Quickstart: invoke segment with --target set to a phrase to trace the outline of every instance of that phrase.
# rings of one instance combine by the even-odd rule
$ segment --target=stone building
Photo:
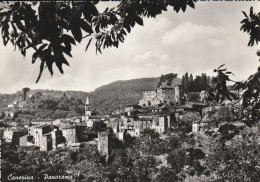
[[[167,114],[160,114],[162,115],[158,115],[154,116],[152,126],[151,128],[155,130],[156,132],[160,134],[164,134],[166,132],[167,128],[172,128],[174,124],[174,120],[173,115]]]
[[[31,123],[33,125],[52,125],[53,124],[53,120],[51,119],[34,119],[36,120],[32,120]]]
[[[30,135],[34,137],[34,145],[40,147],[40,150],[43,151],[56,150],[57,144],[57,139],[58,131],[57,133],[58,127],[49,125],[39,125],[41,126],[36,126],[28,128],[30,129],[29,134]]]
[[[12,110],[7,110],[9,111],[5,111],[5,117],[11,118],[15,118],[14,117],[16,113],[16,111]]]
[[[150,113],[145,114],[147,115],[130,116],[122,117],[121,119],[115,120],[112,124],[112,128],[114,133],[119,137],[120,137],[120,140],[123,140],[123,136],[124,134],[128,134],[132,136],[133,137],[139,137],[141,133],[142,132],[147,129],[151,129],[154,130],[160,134],[164,134],[168,128],[172,128],[174,125],[175,120],[175,116],[169,112],[152,112]]]
[[[192,124],[192,132],[195,133],[204,133],[205,131],[215,129],[217,126],[217,122],[214,120],[200,120],[198,121],[194,121]]]
[[[52,137],[51,133],[47,133],[43,135],[42,138],[40,145],[40,150],[43,151],[48,151],[52,149]]]
[[[30,132],[32,132],[32,136],[34,137],[35,142],[35,146],[39,146],[39,148],[42,143],[42,139],[44,135],[51,132],[52,130],[50,126],[51,125],[41,125],[39,126],[34,127],[31,129],[33,130],[29,132],[30,135]]]
[[[187,111],[183,111],[185,112],[181,112],[179,115],[179,120],[183,122],[190,122],[190,123],[201,119],[201,116],[199,112]]]
[[[161,104],[172,104],[179,105],[181,102],[181,86],[180,88],[181,83],[181,79],[179,78],[174,78],[171,85],[166,85],[158,87],[156,90],[144,90],[143,93],[143,98],[139,101],[139,105],[142,106],[151,106]]]
[[[21,130],[16,128],[8,128],[4,130],[3,135],[4,138],[6,142],[11,143],[15,145],[19,145],[19,137],[24,136],[22,135],[26,134],[26,131],[25,130]]]
[[[76,125],[64,124],[60,126],[60,128],[65,139],[67,144],[70,144],[78,142],[76,131]]]
[[[26,135],[20,136],[19,139],[19,146],[27,146],[27,141],[28,141],[27,137],[28,139],[28,134]]]
[[[110,141],[111,143],[111,134],[110,134],[107,132],[99,132],[98,135],[98,148],[99,152],[101,155],[106,157],[106,160],[109,156],[111,151]]]
[[[124,111],[125,113],[125,115],[130,116],[132,116],[130,115],[137,111],[139,110],[137,109],[141,109],[141,106],[137,105],[129,105],[127,106],[126,106]]]

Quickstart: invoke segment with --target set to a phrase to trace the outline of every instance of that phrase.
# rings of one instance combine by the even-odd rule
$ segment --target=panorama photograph
[[[260,182],[260,176],[260,1],[166,0],[124,0],[118,1],[85,0],[81,1],[40,1],[0,1],[0,145],[0,165],[1,169],[0,182],[50,182],[54,181],[67,182]]]

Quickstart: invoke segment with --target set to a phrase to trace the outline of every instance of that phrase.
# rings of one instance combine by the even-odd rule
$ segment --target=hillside
[[[87,96],[88,96],[92,104],[93,109],[96,109],[103,112],[110,112],[122,108],[127,105],[132,104],[136,104],[142,97],[142,91],[146,89],[155,89],[160,78],[159,77],[155,78],[144,78],[136,79],[121,81],[116,81],[106,85],[100,87],[96,89],[92,92],[74,91],[65,91],[65,94],[69,97],[73,97],[78,98],[85,102]],[[17,90],[17,93],[13,94],[0,94],[0,108],[7,107],[7,105],[21,97],[21,92]],[[63,91],[49,90],[44,90],[38,89],[36,90],[30,90],[28,94],[31,95],[35,94],[37,92],[41,92],[44,98],[52,97],[57,98],[62,97],[64,93]]]
[[[136,104],[142,98],[142,94],[143,90],[148,89],[155,89],[159,80],[159,77],[155,78],[146,78],[136,79],[124,81],[118,81],[102,86],[98,88],[93,92],[88,94],[91,100],[92,100],[92,104],[94,108],[99,108],[103,111],[112,111],[119,108],[122,108],[127,105],[132,104]]]

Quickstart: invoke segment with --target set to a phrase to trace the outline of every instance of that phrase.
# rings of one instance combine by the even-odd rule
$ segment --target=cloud
[[[222,43],[221,37],[225,32],[224,28],[222,27],[217,27],[209,25],[200,25],[189,22],[180,23],[177,27],[173,28],[165,33],[162,37],[162,42],[166,45],[178,44],[182,42],[192,42],[197,41],[195,42],[203,41],[207,40],[206,41],[209,45],[214,46],[221,45]]]
[[[48,89],[52,88],[56,90],[94,90],[94,88],[89,88],[89,81],[85,80],[83,78],[67,73],[68,74],[61,75],[58,77],[54,77],[47,80],[43,80],[38,83],[31,86],[34,89],[40,88],[43,89]],[[86,84],[83,84],[84,83]]]
[[[170,57],[166,54],[160,54],[155,52],[149,51],[146,52],[141,55],[137,55],[134,59],[134,62],[137,63],[145,63],[149,62],[156,63],[162,62],[165,63],[169,61]]]
[[[125,80],[138,78],[147,77],[158,77],[162,74],[164,74],[174,72],[176,73],[180,71],[180,69],[178,65],[174,66],[167,64],[163,64],[145,63],[146,64],[139,65],[125,66],[109,70],[106,71],[102,73],[102,77],[107,79],[106,80],[107,82],[102,84],[106,84],[116,80]]]

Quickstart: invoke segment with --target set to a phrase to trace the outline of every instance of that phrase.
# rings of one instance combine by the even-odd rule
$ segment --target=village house
[[[202,109],[206,107],[206,104],[197,102],[185,102],[185,107],[186,105],[185,109],[186,111],[190,111],[199,112],[201,116],[202,114]]]
[[[195,133],[205,133],[205,131],[212,130],[216,128],[217,126],[217,122],[215,120],[211,119],[205,119],[207,120],[202,120],[194,121],[192,124],[192,132]]]
[[[139,109],[141,109],[141,106],[137,105],[129,105],[125,107],[124,112],[125,110],[125,115],[128,116],[132,115],[131,114]]]
[[[179,115],[179,121],[184,122],[188,122],[193,123],[191,122],[199,120],[201,119],[201,115],[197,112],[190,111],[186,111],[184,112],[180,112]]]
[[[76,134],[78,142],[85,142],[89,140],[91,138],[95,138],[91,136],[96,134],[94,134],[90,133],[90,132],[87,125],[84,123],[79,123],[77,124],[76,125]]]
[[[68,123],[62,123],[60,126],[60,130],[62,131],[62,135],[65,139],[67,144],[77,143],[78,141],[76,133],[76,125],[72,125]]]
[[[19,146],[28,146],[27,141],[28,143],[28,134],[24,135],[23,135],[19,137]]]
[[[4,138],[6,142],[11,143],[15,145],[19,145],[19,137],[24,135],[25,133],[26,135],[26,131],[21,129],[15,128],[6,128],[3,133],[3,138]]]
[[[8,109],[17,109],[18,105],[17,107],[17,104],[8,104]]]
[[[212,112],[218,111],[222,106],[220,105],[211,105],[211,106],[203,108],[202,109],[202,117],[204,117],[207,113]]]
[[[135,110],[140,109],[142,108],[138,105],[127,105],[125,108],[125,112],[133,112]]]
[[[14,118],[14,117],[16,113],[16,111],[12,110],[7,110],[9,111],[5,111],[5,117],[8,118]]]
[[[41,125],[39,126],[31,127],[28,129],[32,128],[32,131],[35,142],[35,146],[39,146],[39,148],[42,144],[42,139],[44,135],[51,132],[52,130],[51,126],[49,125]],[[30,135],[30,132],[29,133]]]
[[[123,140],[124,136],[124,134],[128,134],[133,137],[139,137],[141,133],[142,132],[146,129],[152,129],[154,130],[160,134],[164,134],[166,132],[167,128],[171,128],[174,127],[175,120],[175,116],[167,111],[168,112],[148,112],[136,115],[127,116],[123,116],[122,115],[120,119],[112,119],[111,122],[111,126],[113,130],[113,131],[120,140]]]
[[[35,137],[34,135],[35,142],[35,146],[39,146],[41,151],[43,151],[56,150],[57,144],[57,127],[53,127],[49,125],[42,125],[34,128],[35,132]]]
[[[35,119],[37,120],[32,120],[31,123],[33,125],[52,125],[53,124],[53,120],[51,119]]]
[[[161,106],[155,107],[152,108],[152,112],[158,112],[167,111],[167,107],[166,109],[165,105]]]

